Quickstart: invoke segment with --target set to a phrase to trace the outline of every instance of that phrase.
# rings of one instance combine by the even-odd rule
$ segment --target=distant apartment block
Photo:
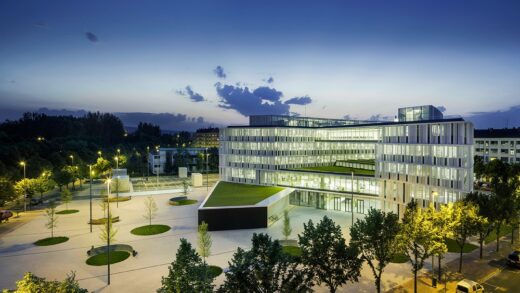
[[[194,134],[192,147],[197,148],[218,148],[219,146],[219,129],[217,128],[204,128],[202,129],[198,129]]]
[[[507,163],[520,163],[520,128],[512,128],[508,129],[495,129],[475,130],[475,143],[474,147],[476,156],[482,157],[485,162],[497,159]]]
[[[148,153],[148,166],[151,173],[155,175],[160,174],[177,174],[177,167],[187,167],[189,172],[203,172],[205,169],[204,161],[206,149],[204,148],[165,148],[161,147],[157,151]]]

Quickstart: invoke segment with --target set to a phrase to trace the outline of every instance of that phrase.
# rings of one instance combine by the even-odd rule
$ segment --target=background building
[[[489,162],[491,160],[498,159],[507,163],[520,163],[520,128],[512,128],[508,129],[495,129],[475,130],[475,155],[481,157],[485,162]]]
[[[290,204],[317,207],[316,208],[364,214],[372,207],[403,214],[404,207],[411,199],[415,199],[425,206],[430,202],[441,203],[456,201],[472,190],[473,174],[473,124],[462,119],[443,119],[441,111],[432,106],[400,108],[397,122],[377,122],[278,116],[250,116],[250,126],[232,126],[222,129],[220,135],[220,179],[224,181],[254,184],[292,187],[297,190],[290,196]]]
[[[197,148],[218,148],[219,146],[219,129],[217,128],[202,128],[204,129],[199,129],[194,133],[193,138],[193,142],[192,147]]]

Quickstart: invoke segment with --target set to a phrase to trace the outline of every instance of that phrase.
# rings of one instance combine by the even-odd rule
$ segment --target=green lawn
[[[353,163],[366,164],[371,165],[375,165],[375,160],[373,159],[359,159],[357,160],[345,160],[345,162]]]
[[[79,212],[79,210],[75,210],[74,209],[70,210],[64,210],[56,212],[56,214],[64,215],[67,214],[71,214]]]
[[[217,266],[212,265],[208,266],[208,274],[213,278],[215,278],[221,274],[222,274],[223,270],[222,268],[218,266]]]
[[[171,229],[170,226],[164,225],[145,225],[147,226],[142,226],[131,230],[131,233],[135,235],[143,236],[159,234],[169,231]]]
[[[248,205],[253,205],[284,189],[279,187],[278,187],[243,184],[226,182],[219,182],[207,201],[205,207],[233,206]]]
[[[107,265],[108,263],[108,254],[106,253],[101,253],[103,254],[96,255],[91,257],[87,259],[86,263],[89,265],[94,266],[98,266]],[[111,251],[110,254],[110,264],[112,264],[120,262],[126,260],[130,255],[130,253],[125,251]]]
[[[69,238],[67,237],[48,237],[50,238],[41,239],[33,243],[38,246],[47,246],[54,245],[58,244],[63,243],[69,240]]]
[[[501,237],[512,234],[511,233],[512,227],[508,225],[502,225],[501,228],[500,233],[500,237]],[[496,231],[497,230],[493,229],[488,236],[487,236],[484,241],[486,245],[487,244],[491,242],[496,241]]]
[[[404,254],[400,253],[400,254],[393,255],[395,256],[391,259],[390,263],[406,263],[408,261],[408,257]]]
[[[171,205],[178,206],[194,204],[198,202],[197,200],[187,199],[183,199],[181,200],[170,200],[169,203]]]
[[[453,252],[458,253],[460,252],[460,248],[456,241],[452,239],[448,239],[447,238],[446,243],[448,247],[448,252]],[[463,253],[468,253],[472,251],[478,247],[478,246],[468,243],[466,243],[463,248]]]
[[[292,170],[303,171],[312,171],[317,172],[332,173],[351,174],[353,171],[355,175],[370,176],[374,176],[376,171],[372,170],[362,169],[346,167],[338,166],[319,166],[317,167],[309,167],[294,169],[290,169]]]
[[[296,246],[283,246],[282,249],[283,252],[292,256],[300,256],[302,255],[302,251],[301,251],[300,247]]]

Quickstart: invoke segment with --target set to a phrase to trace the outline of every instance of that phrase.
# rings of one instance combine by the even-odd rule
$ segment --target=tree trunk
[[[514,242],[514,234],[515,228],[513,224],[511,226],[512,230],[511,228],[511,244],[515,243]]]
[[[414,269],[414,293],[415,293],[419,292],[417,290],[417,270]]]
[[[441,272],[441,260],[442,258],[440,253],[438,256],[438,280],[440,283],[442,275]]]
[[[43,201],[43,192],[40,192],[40,200]]]
[[[459,264],[459,268],[458,272],[461,273],[462,267],[462,262],[463,252],[464,242],[460,248]]]
[[[501,227],[500,223],[498,226],[497,224],[496,231],[496,252],[499,252],[499,243],[500,237],[499,237],[501,228],[500,225]]]
[[[380,275],[376,277],[375,280],[377,293],[380,293],[381,291],[381,275]]]

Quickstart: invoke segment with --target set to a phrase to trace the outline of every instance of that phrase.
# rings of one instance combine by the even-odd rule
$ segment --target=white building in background
[[[481,157],[486,162],[497,159],[509,164],[520,163],[520,128],[511,128],[509,129],[495,129],[475,130],[475,155]]]
[[[444,203],[458,200],[472,190],[473,174],[473,124],[462,119],[443,119],[442,113],[432,105],[399,109],[398,122],[379,122],[280,116],[251,116],[249,126],[231,126],[220,130],[220,180],[225,181],[252,184],[284,186],[297,189],[290,197],[291,204],[346,212],[365,213],[372,207],[403,214],[404,206],[413,198],[426,207],[429,202]]]
[[[148,154],[148,167],[151,173],[155,175],[159,172],[159,174],[164,174],[167,164],[170,164],[172,170],[177,170],[178,167],[186,167],[191,172],[200,172],[205,171],[205,167],[198,162],[200,158],[204,159],[204,154],[208,153],[206,148],[175,148],[161,147]],[[176,160],[181,161],[176,163]]]

